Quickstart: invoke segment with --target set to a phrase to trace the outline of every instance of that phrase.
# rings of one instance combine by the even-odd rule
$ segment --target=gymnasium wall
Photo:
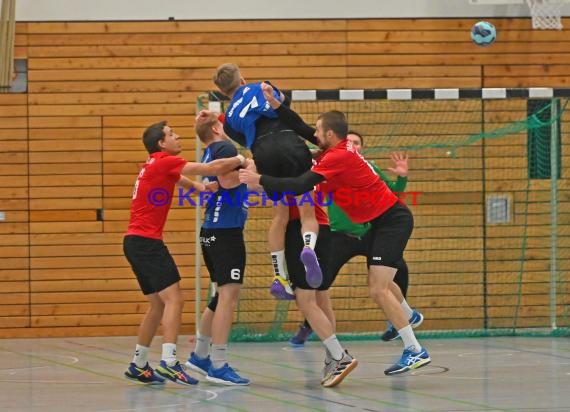
[[[28,62],[28,93],[0,95],[0,133],[4,148],[0,154],[0,202],[6,218],[0,225],[0,337],[135,334],[146,304],[122,254],[121,239],[127,223],[132,186],[146,153],[139,139],[145,126],[166,118],[184,139],[185,157],[194,160],[194,119],[197,96],[212,88],[211,75],[215,67],[226,60],[238,63],[249,81],[271,80],[284,89],[547,87],[570,87],[570,38],[565,31],[532,31],[529,19],[491,19],[498,29],[499,41],[490,48],[478,48],[469,41],[469,29],[474,19],[394,19],[174,21],[18,22],[15,56]],[[194,332],[194,208],[173,207],[164,237],[181,269],[186,298],[183,333]],[[495,166],[502,165],[502,157],[516,158],[517,172],[488,176],[471,187],[462,210],[480,208],[482,184],[502,191],[521,187],[524,141],[495,152]],[[414,283],[429,265],[429,257],[416,242],[410,257]],[[426,187],[433,177],[429,160],[413,164],[411,178],[418,187]],[[426,320],[426,328],[455,328],[458,323],[441,315],[437,320]],[[445,212],[435,200],[419,214],[437,215]],[[568,114],[563,135],[563,160],[568,161]],[[547,251],[538,248],[536,259],[547,273]],[[569,199],[566,171],[560,182],[563,203]],[[503,108],[499,102],[488,115],[490,121],[498,117]],[[443,187],[434,186],[430,189],[447,193],[462,181]],[[497,240],[496,265],[506,260]],[[431,293],[420,304],[424,307],[438,301]],[[481,223],[458,219],[458,226],[470,227]],[[463,288],[441,292],[454,297],[463,294]],[[540,235],[545,236],[549,222],[541,222]],[[480,307],[480,298],[472,298],[470,308]],[[482,327],[480,316],[469,327]],[[267,295],[258,304],[272,305]],[[526,117],[526,106],[514,108]],[[475,170],[471,176],[482,176],[482,170]],[[254,252],[266,256],[261,246]],[[269,266],[263,275],[269,280]],[[421,230],[429,234],[429,225]]]
[[[102,0],[95,2],[87,0],[18,0],[16,6],[17,21],[93,21],[166,20],[172,17],[178,20],[230,20],[253,19],[286,19],[385,18],[482,17],[521,17],[530,15],[524,0],[477,0],[478,4],[471,4],[469,0],[407,0],[401,1],[353,0],[349,3],[343,2],[332,2],[325,0],[274,2],[269,6],[261,7],[256,0],[206,2],[200,3],[198,8],[195,2],[183,0],[162,0],[159,8],[154,0],[137,0],[136,4],[124,1]],[[565,15],[570,14],[570,4],[565,4],[563,11]]]

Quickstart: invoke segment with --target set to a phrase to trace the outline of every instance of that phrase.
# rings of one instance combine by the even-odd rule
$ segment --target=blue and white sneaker
[[[199,381],[189,375],[184,371],[184,367],[177,361],[173,366],[168,366],[164,360],[162,360],[157,368],[155,372],[162,377],[176,383],[183,385],[196,385]]]
[[[430,363],[431,361],[429,354],[425,348],[422,348],[419,352],[415,352],[410,349],[406,348],[403,352],[402,356],[398,362],[390,367],[384,371],[385,375],[393,375],[400,374],[412,369],[417,369]]]
[[[188,368],[205,376],[208,374],[208,371],[212,364],[209,354],[206,358],[201,358],[197,356],[195,352],[192,352],[190,356],[185,364]]]
[[[424,317],[419,311],[415,310],[413,310],[413,312],[409,319],[409,322],[413,329],[421,325],[424,319]]]
[[[165,380],[154,372],[154,371],[147,362],[143,368],[138,367],[135,363],[130,363],[129,367],[124,374],[126,378],[131,380],[150,385],[163,384],[165,383]]]
[[[230,367],[228,363],[225,363],[223,367],[216,369],[210,366],[206,379],[211,382],[231,386],[237,385],[242,386],[249,385],[250,380],[242,377],[236,373],[234,369]]]
[[[387,324],[387,328],[381,336],[381,340],[386,341],[391,341],[396,339],[399,337],[399,333],[392,324],[388,320]],[[418,310],[414,310],[409,320],[410,325],[414,328],[420,326],[424,319],[424,317]]]

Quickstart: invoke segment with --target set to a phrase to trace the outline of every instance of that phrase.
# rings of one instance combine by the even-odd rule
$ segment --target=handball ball
[[[496,39],[496,30],[493,24],[486,21],[479,21],[472,26],[471,32],[471,36],[472,40],[476,45],[481,46],[488,46],[492,44]]]

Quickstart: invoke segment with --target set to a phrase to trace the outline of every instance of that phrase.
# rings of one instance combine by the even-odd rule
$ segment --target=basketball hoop
[[[564,27],[561,22],[562,0],[526,0],[531,12],[532,20],[532,25],[534,29],[555,29],[560,30]]]

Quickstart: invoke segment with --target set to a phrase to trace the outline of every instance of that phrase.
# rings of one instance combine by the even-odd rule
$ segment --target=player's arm
[[[299,135],[311,143],[317,145],[317,140],[315,136],[317,130],[304,122],[302,118],[285,104],[284,104],[273,95],[273,87],[267,83],[262,83],[261,85],[264,96],[268,102],[278,115],[279,120],[292,129]]]
[[[206,184],[196,181],[194,181],[186,177],[181,175],[180,178],[176,184],[181,187],[187,189],[196,189],[197,192],[216,191],[216,187],[210,183],[206,185]]]
[[[297,195],[311,191],[317,184],[325,180],[325,177],[310,170],[297,177],[293,177],[279,178],[266,175],[260,175],[251,170],[243,169],[239,171],[240,182],[250,185],[259,185],[263,186],[266,192],[290,192]]]
[[[239,174],[237,170],[233,170],[233,171],[220,175],[217,176],[219,184],[222,188],[229,189],[234,188],[240,185],[241,184],[239,180]]]
[[[241,154],[233,157],[225,159],[218,159],[208,163],[187,162],[181,171],[181,174],[186,175],[213,175],[215,176],[222,175],[238,168],[239,167],[247,167],[247,160]]]
[[[223,128],[224,132],[229,138],[237,143],[243,147],[247,147],[246,141],[246,137],[244,134],[237,131],[233,128],[231,127],[227,121],[223,121]]]
[[[229,189],[237,187],[241,184],[239,180],[239,174],[237,170],[233,170],[231,171],[217,176],[218,183],[222,188]],[[234,145],[229,142],[225,142],[222,144],[217,146],[217,147],[213,153],[213,159],[224,159],[233,157],[237,155],[237,150]]]

